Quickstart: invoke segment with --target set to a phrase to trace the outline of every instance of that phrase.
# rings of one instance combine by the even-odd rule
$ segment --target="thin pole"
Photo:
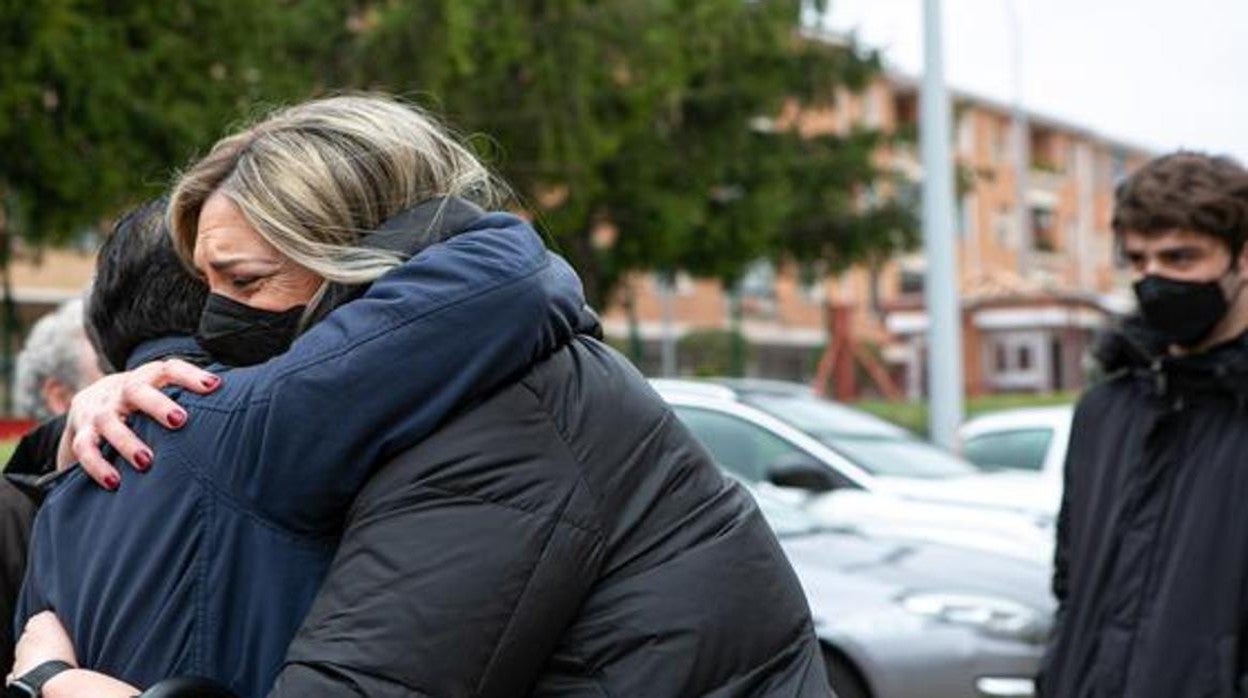
[[[961,346],[961,321],[957,296],[957,277],[953,220],[954,200],[953,169],[950,142],[950,102],[944,79],[940,0],[924,0],[924,41],[925,63],[921,96],[920,142],[924,176],[922,194],[922,226],[927,268],[925,291],[928,319],[929,434],[937,444],[950,448],[956,447],[956,431],[963,416],[963,372]]]

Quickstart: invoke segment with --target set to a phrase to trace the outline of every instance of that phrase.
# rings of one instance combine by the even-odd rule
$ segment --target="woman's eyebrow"
[[[280,265],[280,261],[266,257],[238,256],[221,259],[215,259],[208,262],[208,266],[214,270],[220,272],[224,272],[238,265],[250,262],[256,262],[272,266],[276,266]]]

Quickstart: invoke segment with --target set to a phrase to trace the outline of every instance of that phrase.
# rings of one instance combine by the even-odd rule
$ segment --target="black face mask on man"
[[[214,293],[209,295],[202,312],[196,338],[201,347],[220,363],[232,366],[246,366],[262,363],[286,351],[298,334],[306,306],[301,305],[282,311],[271,311],[253,307]]]
[[[1134,288],[1141,314],[1148,325],[1169,344],[1188,347],[1198,344],[1208,336],[1229,311],[1230,303],[1221,281],[1234,272],[1233,266],[1223,276],[1211,281],[1201,282],[1176,280],[1153,274],[1146,276],[1135,283]]]

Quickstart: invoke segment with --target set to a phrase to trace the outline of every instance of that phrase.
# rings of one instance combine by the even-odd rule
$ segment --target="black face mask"
[[[350,285],[328,283],[316,306],[306,313],[303,305],[279,312],[258,309],[216,294],[210,294],[203,310],[196,338],[199,344],[216,360],[230,366],[245,366],[261,363],[288,350],[299,333],[302,319],[307,316],[306,327],[317,323],[335,308],[364,294],[368,284]],[[410,257],[429,245],[449,239],[486,213],[472,202],[456,197],[441,197],[424,201],[399,212],[362,240],[360,246],[391,251]]]
[[[255,308],[215,293],[209,295],[202,312],[196,338],[201,347],[220,363],[233,366],[246,366],[262,363],[287,351],[297,336],[306,306],[301,305],[282,311],[272,311]]]
[[[1168,343],[1184,347],[1189,347],[1197,344],[1208,336],[1229,311],[1229,302],[1219,280],[1204,282],[1180,281],[1150,274],[1137,282],[1134,287],[1140,311],[1146,323]]]

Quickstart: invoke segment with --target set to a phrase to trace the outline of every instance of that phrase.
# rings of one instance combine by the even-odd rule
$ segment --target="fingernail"
[[[187,418],[187,414],[181,410],[174,410],[169,413],[168,418],[170,425],[176,428],[182,426],[185,422]]]
[[[112,490],[116,490],[119,486],[120,482],[119,475],[111,473],[104,476],[104,484],[107,489]]]
[[[150,451],[146,450],[140,450],[135,456],[135,465],[140,470],[146,470],[150,467],[153,457]]]
[[[221,383],[221,379],[217,376],[213,375],[203,379],[202,383],[205,388],[210,390],[214,389]]]

